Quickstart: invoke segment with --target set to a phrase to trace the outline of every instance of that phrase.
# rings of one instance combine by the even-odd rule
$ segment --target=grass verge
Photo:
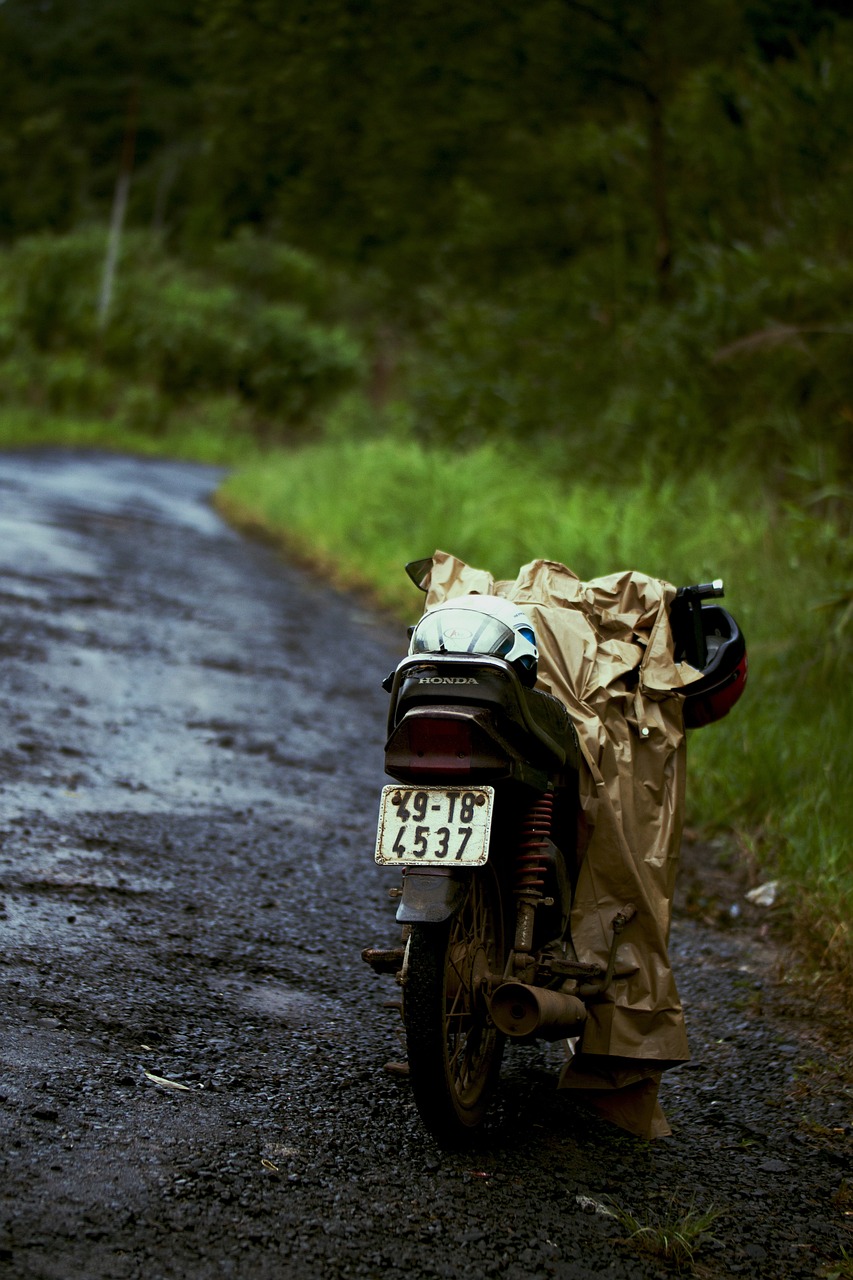
[[[421,598],[402,573],[404,563],[440,546],[501,577],[515,577],[520,564],[542,555],[565,562],[584,579],[632,567],[678,583],[724,577],[730,606],[747,634],[752,666],[747,694],[729,718],[690,736],[689,820],[708,829],[733,831],[763,873],[783,880],[780,910],[827,969],[849,973],[853,967],[853,866],[849,843],[853,805],[846,777],[853,695],[846,673],[849,650],[851,546],[831,512],[783,506],[763,497],[755,476],[692,475],[688,480],[660,479],[652,474],[616,479],[612,485],[568,481],[541,459],[531,462],[491,446],[454,453],[427,450],[409,439],[379,438],[360,442],[345,439],[258,458],[229,475],[219,494],[221,509],[235,522],[261,529],[347,587],[365,589],[408,622],[419,616]]]
[[[0,409],[0,450],[43,447],[60,447],[101,450],[198,462],[222,466],[231,466],[260,454],[258,447],[248,438],[236,434],[230,424],[216,422],[215,416],[202,413],[186,418],[175,417],[160,429],[153,431],[147,426],[92,416],[73,417],[66,414],[53,414],[30,408],[4,407]]]

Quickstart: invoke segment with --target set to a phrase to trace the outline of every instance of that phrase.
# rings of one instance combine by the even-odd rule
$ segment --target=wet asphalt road
[[[843,1046],[804,1016],[773,981],[774,956],[749,922],[723,933],[684,917],[673,928],[673,959],[686,1007],[694,1061],[666,1078],[662,1099],[675,1134],[659,1145],[642,1144],[588,1116],[555,1091],[556,1050],[518,1049],[507,1055],[497,1116],[479,1152],[444,1156],[419,1129],[405,1082],[382,1072],[383,1062],[402,1055],[390,980],[377,978],[358,959],[362,946],[395,941],[389,876],[371,863],[386,702],[378,684],[398,655],[398,636],[388,623],[227,529],[207,504],[218,474],[202,467],[52,452],[0,457],[0,1276],[68,1280],[236,1277],[555,1277],[566,1280],[670,1275],[669,1266],[629,1244],[614,1207],[647,1223],[690,1208],[724,1210],[696,1260],[703,1275],[807,1277],[853,1250],[849,1079],[842,1070]]]

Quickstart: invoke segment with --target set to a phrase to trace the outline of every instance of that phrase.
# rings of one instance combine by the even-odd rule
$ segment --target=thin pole
[[[97,310],[97,323],[99,331],[103,331],[106,326],[112,299],[114,282],[127,206],[134,159],[138,112],[138,84],[135,80],[130,90],[126,125],[122,148],[120,167],[113,200],[109,233]]]

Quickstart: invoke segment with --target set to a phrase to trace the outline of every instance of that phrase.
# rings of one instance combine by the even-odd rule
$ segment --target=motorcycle
[[[394,974],[399,985],[411,1088],[422,1123],[441,1145],[455,1147],[471,1139],[482,1125],[498,1080],[505,1043],[582,1038],[591,1004],[601,999],[613,980],[619,939],[636,913],[630,902],[613,916],[606,963],[580,963],[567,929],[585,840],[577,777],[582,763],[578,732],[564,703],[535,686],[535,638],[528,622],[508,601],[472,595],[429,610],[411,631],[410,651],[384,683],[390,697],[384,770],[394,781],[382,791],[375,858],[380,866],[401,871],[396,918],[403,930],[399,947],[366,949],[362,957],[379,973]],[[703,725],[725,713],[741,693],[746,672],[745,643],[731,615],[706,601],[724,594],[720,581],[681,589],[669,609],[677,654],[703,673],[685,707],[685,721]],[[410,577],[420,586],[431,560],[406,566]]]

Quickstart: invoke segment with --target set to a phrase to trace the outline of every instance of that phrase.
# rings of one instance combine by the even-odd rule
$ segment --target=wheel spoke
[[[472,972],[474,954],[479,945],[487,945],[490,941],[485,900],[479,881],[473,880],[468,900],[456,921],[451,940],[449,963],[458,981],[454,997],[447,1010],[448,1026],[448,1063],[449,1073],[458,1094],[463,1095],[468,1089],[481,1053],[482,1036],[476,1033],[484,1031],[484,1027],[476,1025]]]
[[[502,927],[495,880],[489,867],[471,877],[467,898],[452,922],[444,926],[414,926],[405,1008],[411,1077],[415,1100],[424,1121],[436,1137],[457,1139],[481,1123],[504,1043],[488,1020],[478,983],[483,971],[501,969],[503,952]]]

